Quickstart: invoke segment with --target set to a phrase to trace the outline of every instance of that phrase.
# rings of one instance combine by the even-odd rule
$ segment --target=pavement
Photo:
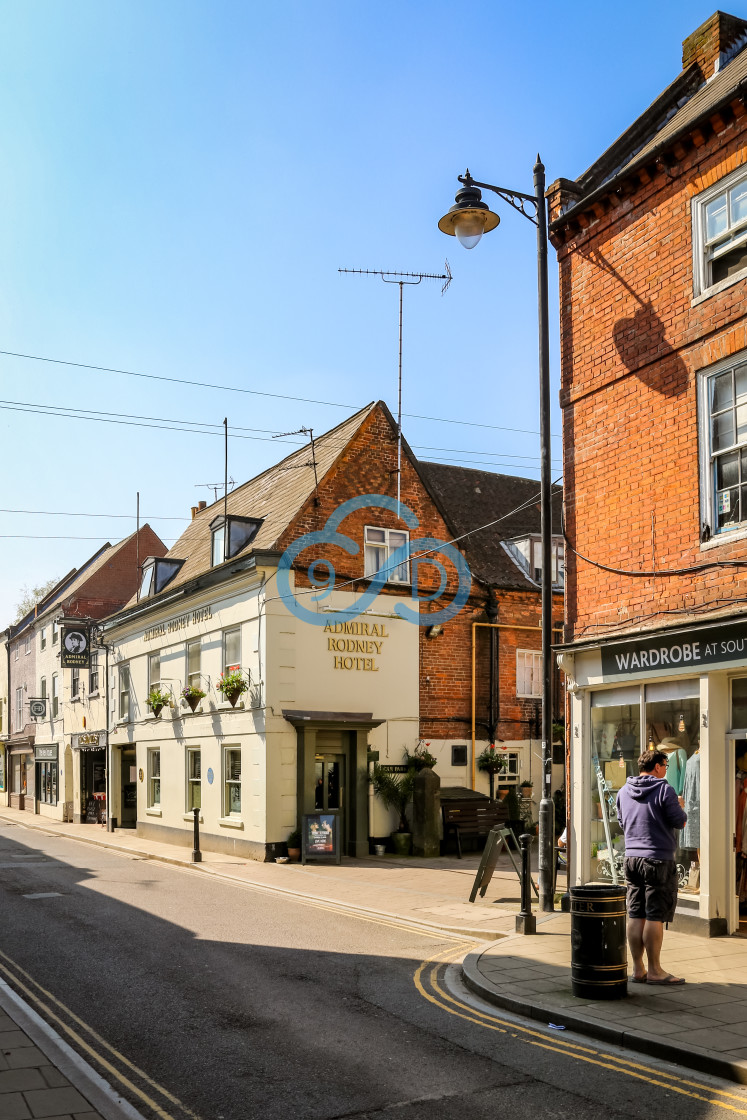
[[[108,833],[99,825],[73,825],[3,808],[0,819],[20,826],[183,867],[258,890],[329,905],[349,913],[386,920],[411,928],[438,931],[477,943],[463,960],[463,979],[474,992],[496,1006],[546,1024],[575,1031],[625,1048],[747,1085],[747,938],[704,938],[669,931],[665,934],[663,964],[688,983],[675,987],[629,985],[627,999],[611,1001],[581,999],[572,995],[570,975],[570,915],[537,913],[537,932],[533,935],[515,934],[515,916],[519,908],[519,881],[504,853],[484,897],[471,905],[468,900],[480,855],[426,859],[387,857],[343,860],[341,864],[261,863],[204,851],[202,863],[192,864],[190,849],[139,838],[130,829]],[[56,1115],[38,1111],[4,1112],[5,1036],[0,1018],[0,1116],[5,1120]],[[95,1109],[61,1111],[57,1116],[89,1120],[100,1116],[133,1120],[137,1113],[103,1113],[99,1102]],[[66,1069],[65,1076],[85,1095]],[[25,1100],[33,1091],[17,1090]],[[566,889],[561,875],[557,890]]]

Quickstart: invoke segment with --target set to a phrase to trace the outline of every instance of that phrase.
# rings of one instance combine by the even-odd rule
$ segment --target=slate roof
[[[465,467],[419,461],[419,470],[430,491],[444,512],[456,536],[499,519],[498,523],[458,541],[458,546],[464,550],[474,576],[483,582],[503,589],[536,590],[538,586],[524,574],[502,545],[502,541],[540,532],[540,484],[538,480],[500,474]],[[560,536],[562,490],[555,486],[553,496],[553,531]]]
[[[315,484],[309,445],[305,445],[259,475],[228,493],[228,515],[265,519],[246,554],[252,551],[273,550],[287,526],[313,492]],[[211,568],[211,542],[210,523],[224,512],[224,501],[222,497],[198,513],[178,540],[168,552],[165,557],[186,560],[177,574],[167,585],[164,596]],[[318,477],[320,482],[376,405],[372,403],[314,441]],[[216,571],[225,566],[235,565],[236,557],[212,569]],[[137,600],[134,596],[126,606],[132,606]]]

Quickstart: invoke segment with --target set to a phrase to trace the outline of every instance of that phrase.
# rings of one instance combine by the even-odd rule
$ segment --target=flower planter
[[[412,838],[411,833],[399,832],[393,832],[391,836],[395,856],[407,856],[410,854]]]
[[[300,860],[301,856],[301,849],[288,847],[287,852],[288,852],[288,856],[291,862],[296,862]]]
[[[202,697],[193,696],[189,696],[184,698],[192,712],[195,712],[196,708],[197,708],[201,701]]]
[[[224,693],[224,697],[228,700],[231,706],[235,708],[243,693],[242,691],[236,691],[229,693]]]
[[[156,704],[151,706],[151,709],[155,718],[159,718],[161,712],[164,706],[163,704]]]

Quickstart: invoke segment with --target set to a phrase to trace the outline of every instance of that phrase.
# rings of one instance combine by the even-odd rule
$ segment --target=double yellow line
[[[448,993],[440,985],[439,971],[453,961],[464,956],[475,944],[462,944],[425,960],[417,967],[413,978],[416,989],[428,1001],[451,1015],[489,1030],[506,1034],[525,1043],[627,1076],[747,1117],[747,1094],[718,1088],[644,1065],[638,1060],[631,1060],[587,1046],[553,1038],[546,1033],[474,1008]]]
[[[38,1009],[44,1019],[53,1023],[59,1034],[67,1037],[79,1050],[106,1072],[107,1076],[149,1108],[161,1120],[201,1120],[198,1116],[176,1097],[118,1051],[52,994],[35,981],[25,970],[0,950],[0,974],[14,990],[22,992],[25,998]],[[167,1111],[155,1097],[160,1097],[172,1111]],[[93,1046],[79,1032],[85,1032],[93,1041]],[[143,1083],[148,1089],[141,1088],[133,1078]]]

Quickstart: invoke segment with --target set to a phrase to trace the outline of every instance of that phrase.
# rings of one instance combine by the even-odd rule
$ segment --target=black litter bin
[[[570,888],[571,904],[571,967],[573,996],[589,999],[610,1000],[627,997],[627,952],[626,939],[625,886],[588,884]]]

